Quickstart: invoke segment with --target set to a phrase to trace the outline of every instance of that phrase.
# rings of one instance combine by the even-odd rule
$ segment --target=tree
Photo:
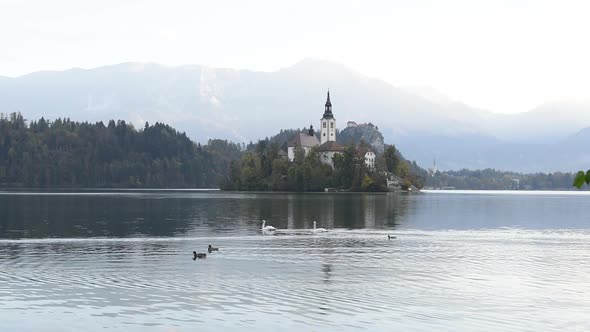
[[[305,151],[302,147],[298,146],[297,145],[294,149],[294,160],[293,160],[296,165],[302,165],[304,161],[305,157]]]
[[[398,163],[393,173],[397,176],[403,179],[405,179],[409,177],[410,173],[410,169],[407,163],[405,162],[400,162],[402,163]]]
[[[385,148],[384,155],[383,153],[386,165],[386,170],[391,173],[395,173],[395,171],[397,168],[400,161],[400,159],[397,155],[397,153],[396,149],[394,145],[390,145]]]
[[[579,171],[576,175],[574,179],[573,184],[575,186],[579,189],[586,184],[586,185],[590,185],[590,168],[586,173],[583,171]]]

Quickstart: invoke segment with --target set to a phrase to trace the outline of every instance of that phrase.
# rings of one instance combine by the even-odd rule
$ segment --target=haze
[[[291,65],[304,58],[317,58],[339,62],[367,75],[382,79],[396,86],[429,86],[454,99],[476,107],[504,113],[523,112],[550,101],[586,99],[590,78],[590,44],[586,42],[590,26],[588,1],[425,1],[165,1],[23,1],[3,0],[0,6],[0,75],[17,76],[40,70],[60,70],[75,67],[87,68],[129,61],[154,62],[167,65],[204,64],[209,66],[272,71]]]

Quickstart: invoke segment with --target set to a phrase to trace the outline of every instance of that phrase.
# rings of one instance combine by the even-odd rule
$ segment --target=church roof
[[[326,152],[330,151],[339,152],[344,151],[345,147],[345,146],[342,145],[337,143],[334,141],[328,141],[320,145],[319,150],[321,152]]]
[[[320,143],[316,137],[307,133],[297,133],[288,143],[288,147],[294,147],[298,146],[303,147],[312,147],[320,145]]]
[[[328,90],[327,95],[327,99],[325,105],[325,111],[323,115],[323,118],[326,119],[333,119],[332,106],[332,104],[330,100],[330,93]]]

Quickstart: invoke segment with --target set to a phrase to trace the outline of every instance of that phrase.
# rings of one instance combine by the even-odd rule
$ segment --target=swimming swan
[[[208,247],[208,252],[211,253],[213,251],[219,251],[219,248],[213,247],[210,245]]]
[[[263,234],[266,233],[271,233],[277,230],[276,229],[276,228],[272,226],[266,226],[266,220],[263,220],[261,229]]]
[[[206,258],[206,254],[204,253],[196,253],[194,250],[193,252],[193,260],[196,260],[197,258],[201,259]]]
[[[313,229],[313,233],[320,233],[327,232],[327,229],[323,228],[316,228],[316,221],[313,222],[314,227]]]

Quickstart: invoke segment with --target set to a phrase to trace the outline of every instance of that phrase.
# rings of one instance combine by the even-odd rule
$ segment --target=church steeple
[[[322,118],[331,119],[333,118],[332,109],[332,104],[330,100],[330,93],[328,89],[327,95],[327,99],[325,105],[325,111]]]
[[[336,120],[333,115],[332,110],[332,104],[330,100],[330,93],[328,89],[327,95],[327,99],[325,105],[325,110],[322,118],[320,121],[320,143],[323,144],[330,141],[336,141]]]

